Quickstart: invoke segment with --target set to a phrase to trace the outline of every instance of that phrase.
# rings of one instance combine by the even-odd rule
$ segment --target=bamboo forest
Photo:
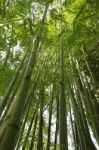
[[[0,0],[0,150],[99,150],[99,0]]]

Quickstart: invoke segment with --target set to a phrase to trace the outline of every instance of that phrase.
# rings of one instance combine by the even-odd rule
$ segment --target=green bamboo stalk
[[[96,98],[94,91],[92,91],[90,86],[87,80],[86,76],[84,76],[85,82],[87,83],[85,83],[87,88],[88,94],[90,98],[90,102],[91,101],[94,112],[97,118],[98,121],[99,119],[99,104]],[[98,123],[99,125],[99,122]]]
[[[80,94],[77,88],[79,87],[77,86],[76,85],[76,90],[75,88],[77,99],[79,109],[80,107],[80,112],[82,119],[85,131],[86,137],[92,148],[93,149],[95,149],[95,146],[92,141],[91,138],[89,130],[88,125],[85,114],[83,106],[81,100]]]
[[[82,122],[80,123],[81,120],[79,114],[79,109],[78,109],[76,101],[74,97],[74,94],[71,88],[70,83],[69,86],[68,85],[70,95],[71,101],[73,108],[74,116],[76,124],[79,137],[80,141],[81,147],[82,150],[85,149],[83,150],[87,150],[86,143],[84,142],[86,142],[84,138],[83,133]]]
[[[82,100],[84,103],[86,110],[87,118],[90,123],[91,121],[91,125],[94,132],[93,132],[96,138],[98,143],[99,143],[99,139],[98,130],[99,132],[98,120],[96,118],[97,116],[95,112],[96,112],[93,106],[92,101],[89,96],[88,91],[84,82],[83,76],[82,75],[79,70],[79,68],[77,69],[74,61],[73,60],[72,58],[72,62],[71,62],[75,78],[78,88],[79,87]]]
[[[13,101],[18,89],[20,85],[21,80],[23,76],[26,66],[26,64],[24,67],[21,75],[15,88],[11,93],[11,95],[9,97],[7,101],[7,104],[6,104],[4,113],[1,118],[0,123],[1,124],[4,120],[7,114],[7,112],[8,112],[11,105]]]
[[[8,102],[10,96],[14,86],[16,82],[21,68],[27,55],[27,50],[22,60],[15,73],[10,83],[8,88],[7,89],[5,93],[5,95],[3,99],[1,104],[0,105],[0,116],[1,116],[3,111],[5,107],[7,102]]]
[[[86,56],[84,49],[86,49],[85,46],[83,50],[83,48],[81,49],[83,54],[86,65],[90,75],[92,83],[93,83],[93,87],[98,97],[98,101],[99,99],[99,95],[97,91],[96,84],[94,79],[93,74],[90,67],[88,62]]]
[[[81,150],[82,148],[82,144],[80,139],[79,141],[79,135],[77,129],[76,123],[75,122],[74,131],[74,140],[75,144],[74,142],[75,146],[75,150]]]
[[[78,144],[79,142],[78,142],[78,134],[77,134],[77,131],[75,132],[75,128],[74,128],[74,125],[76,127],[76,124],[73,122],[73,117],[72,117],[72,110],[71,110],[70,102],[69,102],[69,110],[70,110],[70,123],[71,123],[71,127],[72,127],[73,140],[74,140],[75,150],[78,150],[79,149],[79,145]],[[75,134],[76,133],[76,134]]]
[[[59,92],[57,92],[56,99],[56,104],[57,108],[56,109],[57,113],[56,120],[56,128],[55,133],[54,146],[54,150],[56,150],[57,146],[57,139],[59,126]]]
[[[20,133],[16,147],[16,150],[18,150],[20,146],[20,142],[21,143],[24,130],[28,116],[28,115],[30,108],[31,105],[29,104],[25,114],[25,116],[22,123],[20,131],[19,135]]]
[[[51,133],[51,129],[52,115],[52,109],[53,105],[54,91],[54,84],[53,86],[52,93],[51,92],[50,90],[50,94],[52,94],[52,96],[51,101],[49,107],[49,118],[48,125],[48,129],[47,142],[46,150],[49,150],[50,148],[50,143]]]
[[[64,53],[63,42],[63,38],[61,34],[60,45],[60,92],[59,107],[59,132],[60,150],[68,150],[67,133],[67,128],[66,113],[66,105],[65,94],[64,79]]]
[[[43,25],[45,20],[47,11],[48,9],[48,4],[45,9],[43,17],[40,28],[34,43],[34,47],[31,53],[24,76],[21,86],[18,93],[16,97],[15,104],[13,105],[13,109],[10,111],[14,113],[10,114],[9,119],[8,119],[3,123],[1,128],[2,132],[0,136],[1,141],[0,145],[0,149],[3,150],[5,150],[9,148],[9,150],[13,150],[14,146],[15,148],[16,142],[16,137],[17,137],[20,125],[21,116],[23,111],[23,109],[22,109],[25,103],[24,98],[26,98],[27,94],[30,81],[30,80],[32,73],[33,70],[36,62],[36,57],[38,56],[36,56],[38,48],[42,33],[43,29]],[[4,125],[5,123],[5,127]]]
[[[42,150],[43,148],[43,110],[44,96],[44,87],[42,87],[42,89],[40,91],[40,115],[39,124],[38,135],[37,146],[37,150]]]
[[[41,73],[43,65],[41,65],[38,70],[36,76],[35,74],[34,82],[32,83],[34,83],[32,87],[31,86],[31,90],[30,90],[26,99],[26,102],[24,108],[24,112],[26,112],[26,107],[27,109],[26,117],[27,116],[26,118],[27,120],[28,115],[27,117],[28,113],[28,112],[30,108],[31,104],[34,94],[35,88],[37,84],[37,82]],[[20,139],[21,137],[22,139],[23,132],[25,125],[26,122],[27,121],[25,120],[23,124],[24,127],[22,127],[22,130],[18,141],[17,148],[19,147]],[[27,107],[28,104],[28,109]],[[23,114],[24,114],[24,113],[23,112]],[[23,117],[24,117],[24,116],[23,115]]]
[[[67,78],[68,82],[68,86],[71,97],[72,102],[71,100],[73,107],[74,111],[76,119],[78,119],[76,121],[77,127],[79,125],[81,129],[81,132],[85,148],[85,150],[89,149],[94,150],[96,149],[91,139],[90,135],[88,131],[89,131],[88,128],[88,127],[85,116],[83,113],[84,113],[81,103],[80,103],[80,107],[78,107],[76,100],[74,97],[73,91],[72,90],[68,79]],[[76,95],[78,96],[80,95]],[[81,97],[77,97],[79,98]],[[80,102],[80,100],[78,101]]]
[[[37,103],[37,104],[34,111],[31,121],[29,125],[27,133],[25,137],[24,144],[23,142],[22,150],[25,150],[27,141],[32,128],[34,120],[35,117],[39,106],[39,103]]]
[[[71,99],[70,104],[72,111],[73,109],[74,123],[74,135],[75,139],[74,137],[75,143],[75,149],[81,148],[79,149],[84,150],[82,149],[86,150],[86,148],[83,135],[82,133],[82,129],[81,125],[79,121],[78,114],[76,113],[79,113],[78,107],[77,109],[76,107],[75,103],[76,105],[75,101],[73,91],[71,91],[71,89],[70,84],[68,88],[70,95],[70,101]]]
[[[99,143],[99,134],[98,136],[99,126],[97,117],[98,115],[93,105],[92,100],[89,94],[88,95],[88,90],[84,85],[84,80],[81,74],[80,73],[79,71],[80,80],[81,78],[81,83],[83,88],[83,92],[80,92],[82,96],[84,104],[86,108],[87,116],[89,116],[88,119],[90,117],[92,123],[91,122],[92,128],[93,128],[95,132],[92,133],[94,133],[98,143]],[[89,115],[90,113],[90,116]]]
[[[36,131],[37,126],[38,114],[37,114],[35,118],[34,123],[33,131],[31,132],[33,132],[31,141],[30,146],[30,150],[33,150],[34,148],[34,144]]]

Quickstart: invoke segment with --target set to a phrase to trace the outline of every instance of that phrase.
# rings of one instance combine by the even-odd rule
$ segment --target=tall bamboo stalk
[[[12,111],[8,114],[10,114],[8,118],[6,119],[2,125],[0,130],[1,132],[0,138],[1,140],[0,145],[0,149],[3,150],[10,149],[8,150],[13,150],[16,144],[16,140],[20,126],[21,114],[22,116],[23,109],[22,109],[25,103],[24,98],[26,98],[29,86],[30,80],[32,73],[33,70],[36,62],[37,52],[39,46],[39,42],[40,42],[43,29],[43,25],[45,20],[48,8],[48,5],[47,5],[44,12],[43,18],[41,22],[41,27],[40,25],[39,31],[35,40],[34,47],[31,53],[28,64],[27,65],[26,71],[25,71],[23,80],[20,88],[18,93],[16,97],[15,104],[12,106],[14,107],[9,110]],[[12,114],[10,113],[13,112]]]
[[[82,142],[83,139],[83,141],[85,149],[86,150],[88,149],[95,150],[96,148],[92,141],[90,136],[88,127],[84,113],[83,108],[81,104],[80,99],[79,99],[80,107],[78,107],[76,99],[75,99],[73,90],[70,85],[69,81],[67,78],[68,84],[68,86],[71,98],[71,102],[73,106],[74,113],[77,127],[79,132],[80,140],[82,136],[82,139],[80,142]],[[81,97],[78,97],[78,99],[79,98]],[[80,126],[80,131],[79,129]],[[78,96],[78,92],[77,95]]]
[[[57,90],[56,101],[56,108],[57,106],[56,111],[57,111],[56,114],[57,112],[56,117],[56,128],[55,133],[54,146],[54,150],[58,149],[57,148],[57,140],[59,127],[59,94]]]
[[[37,114],[34,121],[33,131],[31,132],[33,132],[30,145],[30,150],[33,150],[34,148],[35,137],[37,124],[38,116],[38,114]]]
[[[35,117],[38,109],[39,103],[37,103],[37,104],[34,111],[31,121],[29,125],[27,133],[25,137],[24,144],[23,142],[22,150],[25,150],[27,141],[32,128],[32,127],[34,120]]]
[[[40,91],[40,96],[41,94],[40,99],[40,115],[39,124],[38,135],[37,146],[37,150],[43,150],[43,110],[44,96],[44,87],[42,87],[42,89]]]
[[[60,146],[60,150],[68,150],[67,137],[67,127],[66,114],[67,116],[66,111],[66,103],[65,94],[64,79],[64,47],[63,38],[61,34],[60,43],[60,92],[59,107],[59,130]]]
[[[14,76],[13,75],[13,79],[11,81],[11,83],[10,83],[8,88],[7,89],[4,97],[1,104],[0,105],[0,116],[1,116],[5,106],[9,99],[9,97],[11,94],[13,88],[17,80],[19,73],[20,70],[26,57],[27,53],[28,52],[26,52],[21,62],[20,63],[20,64],[17,69]]]
[[[51,97],[51,101],[49,107],[49,118],[48,125],[48,129],[47,142],[46,150],[49,150],[50,148],[51,138],[50,140],[51,136],[51,129],[52,115],[52,110],[53,106],[52,108],[53,104],[54,92],[54,86],[53,84],[52,93],[50,90]]]

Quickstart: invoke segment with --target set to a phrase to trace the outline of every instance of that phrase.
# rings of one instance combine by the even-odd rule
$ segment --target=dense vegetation
[[[99,4],[99,0],[38,0],[40,1],[32,0],[0,0],[0,150],[56,150],[99,150],[99,76]]]

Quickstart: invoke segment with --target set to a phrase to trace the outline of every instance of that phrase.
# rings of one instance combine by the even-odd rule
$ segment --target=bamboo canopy
[[[99,150],[99,73],[99,0],[48,0],[38,0],[40,1],[32,0],[1,0],[0,3],[0,150]]]

